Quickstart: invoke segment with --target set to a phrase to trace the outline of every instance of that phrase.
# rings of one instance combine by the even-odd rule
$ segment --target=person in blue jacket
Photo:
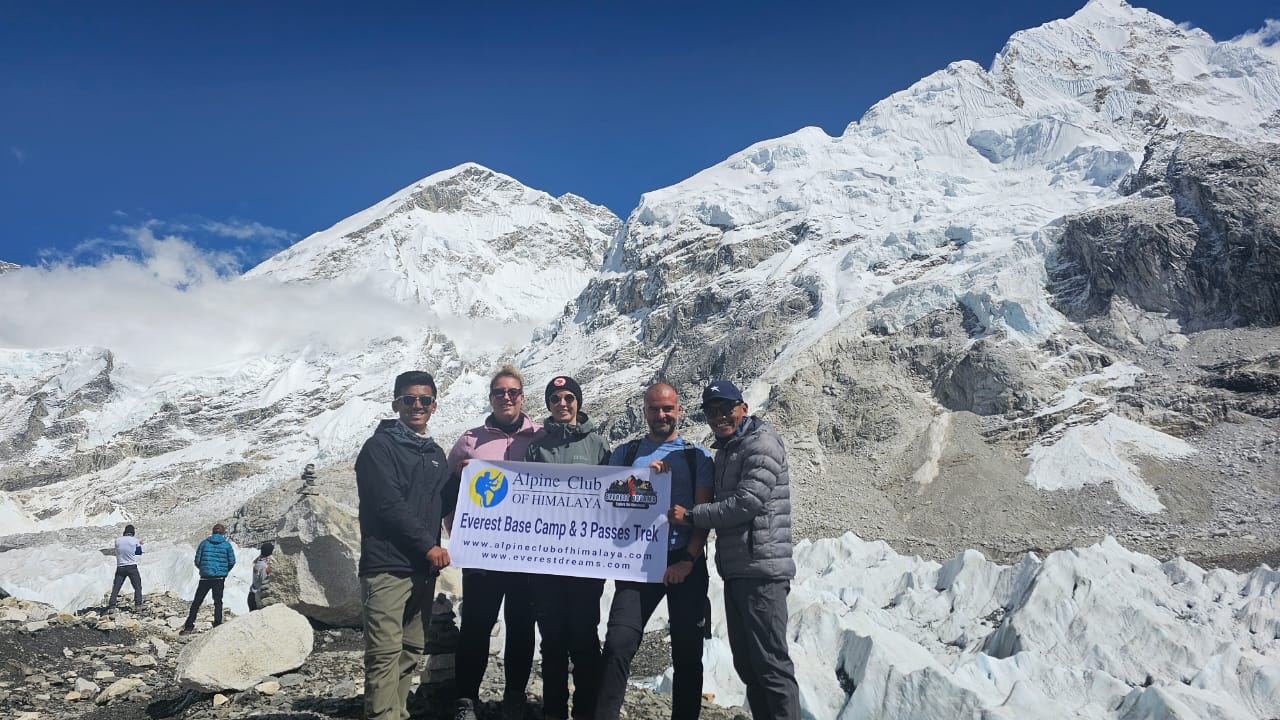
[[[193,632],[197,614],[206,596],[212,591],[214,607],[214,627],[221,625],[223,618],[223,598],[225,579],[235,565],[236,560],[234,550],[225,536],[225,526],[220,522],[213,526],[211,535],[200,543],[195,554],[194,563],[200,574],[200,580],[185,623],[179,634],[189,634]]]

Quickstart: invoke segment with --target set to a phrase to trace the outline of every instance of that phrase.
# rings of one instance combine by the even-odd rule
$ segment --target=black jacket
[[[355,465],[360,507],[361,553],[358,572],[361,577],[382,573],[405,573],[432,574],[426,552],[439,544],[444,492],[448,477],[446,455],[434,440],[417,436],[397,419],[381,421],[373,436],[364,443]]]

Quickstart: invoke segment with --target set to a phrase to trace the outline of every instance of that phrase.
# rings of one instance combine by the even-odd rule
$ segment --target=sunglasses
[[[719,403],[712,405],[703,405],[701,409],[706,417],[709,418],[725,416],[730,416],[739,403],[733,402],[731,403]]]
[[[566,404],[570,405],[576,403],[576,397],[571,393],[563,393],[550,396],[548,399],[549,404],[553,405],[562,404]]]
[[[514,400],[522,396],[524,390],[520,389],[494,389],[490,391],[490,397],[495,398],[505,397]]]
[[[428,395],[417,396],[405,394],[394,399],[405,407],[411,407],[417,404],[423,407],[430,407],[435,401],[434,396]]]

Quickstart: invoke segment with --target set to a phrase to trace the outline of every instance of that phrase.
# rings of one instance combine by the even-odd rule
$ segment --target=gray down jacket
[[[768,422],[753,416],[745,419],[743,431],[725,441],[716,441],[714,502],[691,507],[687,516],[695,527],[716,529],[716,564],[722,578],[790,579],[795,576],[791,535],[789,477],[785,448],[781,436]]]

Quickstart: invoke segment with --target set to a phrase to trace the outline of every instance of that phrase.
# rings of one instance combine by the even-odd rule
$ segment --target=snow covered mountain
[[[647,193],[625,222],[571,194],[556,199],[474,164],[435,174],[274,257],[236,281],[239,293],[287,292],[292,313],[321,298],[386,296],[348,343],[304,336],[197,369],[154,371],[102,347],[0,349],[0,579],[36,595],[50,567],[81,579],[93,574],[106,523],[144,519],[176,544],[314,461],[338,474],[387,405],[389,377],[412,364],[437,371],[443,395],[432,429],[447,442],[484,413],[485,380],[497,363],[515,356],[534,388],[553,374],[572,373],[585,385],[586,407],[615,441],[640,431],[639,389],[658,377],[677,383],[691,409],[705,380],[732,377],[789,441],[800,569],[792,612],[808,717],[1270,718],[1280,714],[1280,582],[1260,562],[1280,565],[1280,65],[1248,46],[1214,39],[1118,0],[1093,0],[1072,17],[1015,34],[987,68],[960,60],[878,103],[836,138],[812,127],[752,146],[676,185]],[[736,693],[724,648],[710,650],[707,675],[722,700]],[[1164,557],[1179,555],[1252,572],[1204,571],[1181,559],[1162,564],[1103,537]],[[686,433],[705,434],[695,415]]]
[[[326,230],[308,237],[249,271],[245,276],[286,282],[372,285],[390,289],[396,299],[447,316],[477,319],[490,318],[509,323],[540,324],[559,313],[565,302],[581,291],[585,278],[599,269],[600,252],[622,225],[610,211],[569,193],[557,199],[473,163],[432,175]],[[536,272],[554,266],[558,272]]]
[[[478,165],[469,164],[430,176],[326,231],[311,236],[249,272],[229,291],[273,305],[280,318],[345,325],[336,340],[320,330],[269,349],[250,347],[213,366],[158,369],[118,363],[111,348],[47,350],[0,349],[0,454],[15,459],[0,470],[0,515],[8,532],[36,532],[113,523],[125,518],[161,517],[176,527],[196,528],[260,490],[295,475],[304,463],[348,462],[390,402],[390,378],[406,367],[431,367],[444,390],[455,382],[474,383],[468,369],[486,372],[493,359],[527,343],[534,328],[553,318],[584,285],[621,222],[607,210],[571,195],[556,199]],[[476,416],[478,397],[469,405],[443,403],[436,422],[462,424]],[[358,318],[314,317],[306,307],[319,302],[328,310],[349,300],[361,308]],[[256,321],[251,315],[237,317],[246,328]]]
[[[1058,262],[1058,239],[1078,214],[1119,203],[1154,172],[1186,243],[1208,247],[1231,232],[1213,219],[1234,214],[1240,201],[1181,194],[1183,185],[1244,182],[1219,171],[1249,167],[1252,202],[1274,197],[1274,178],[1259,140],[1280,141],[1280,66],[1249,48],[1223,43],[1117,0],[1094,0],[1072,17],[1014,35],[987,72],[972,62],[957,62],[875,105],[838,138],[813,128],[757,144],[676,185],[646,194],[609,253],[605,268],[558,324],[553,343],[530,347],[521,358],[534,375],[574,371],[606,409],[634,399],[636,384],[661,376],[691,388],[723,375],[751,384],[750,400],[786,428],[809,493],[796,514],[806,533],[839,535],[849,524],[826,511],[832,497],[858,509],[859,529],[925,552],[979,547],[998,554],[1030,547],[1063,547],[1110,532],[1157,535],[1189,525],[1208,538],[1236,511],[1245,516],[1275,516],[1277,494],[1245,507],[1216,495],[1236,495],[1255,478],[1280,475],[1270,400],[1239,416],[1252,426],[1239,432],[1200,419],[1203,405],[1249,406],[1236,395],[1217,393],[1190,398],[1163,386],[1210,383],[1210,357],[1234,346],[1240,362],[1269,362],[1277,344],[1272,314],[1235,322],[1149,315],[1162,310],[1118,297],[1115,312],[1135,312],[1125,331],[1101,332],[1072,309],[1074,295],[1046,289]],[[1274,303],[1276,227],[1264,205],[1251,229],[1256,240],[1227,254],[1264,269],[1246,291]],[[1201,447],[1224,443],[1260,459],[1229,483],[1218,483],[1219,461],[1183,438],[1194,425],[1198,433],[1226,433]],[[1188,132],[1214,134],[1246,145],[1208,148]],[[612,426],[620,436],[640,428],[634,411]],[[1251,544],[1234,535],[1213,552],[1242,552]],[[1141,390],[1158,385],[1164,401],[1158,412]],[[951,518],[939,518],[929,505],[965,509]],[[1215,496],[1213,509],[1189,499],[1202,491]],[[1185,334],[1186,329],[1222,328],[1226,334]],[[1233,159],[1212,170],[1214,152]]]

